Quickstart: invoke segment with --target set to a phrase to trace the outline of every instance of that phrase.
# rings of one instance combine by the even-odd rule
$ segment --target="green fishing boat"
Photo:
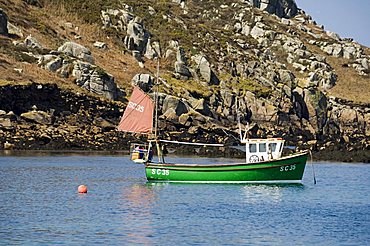
[[[281,157],[278,147],[272,152],[272,146],[281,147],[284,141],[281,139],[249,139],[246,145],[247,150],[245,162],[239,163],[211,164],[206,165],[173,163],[158,163],[146,162],[145,165],[146,176],[149,181],[164,182],[177,182],[200,183],[301,183],[307,160],[307,152],[299,153],[284,157]],[[268,154],[269,147],[271,148]]]
[[[132,144],[131,153],[131,161],[144,165],[147,180],[157,182],[179,182],[202,183],[294,183],[301,182],[307,161],[308,152],[298,153],[283,157],[282,153],[284,145],[284,140],[280,138],[252,139],[247,137],[247,130],[242,134],[239,122],[239,129],[240,141],[245,152],[245,161],[238,163],[212,164],[204,165],[196,164],[166,163],[163,153],[163,144],[185,144],[205,146],[224,147],[223,144],[193,143],[163,140],[159,139],[157,131],[158,121],[158,91],[154,97],[154,101],[143,91],[139,87],[135,87],[126,109],[121,119],[118,130],[128,132],[148,134],[148,143],[144,144]],[[157,152],[158,162],[153,162],[153,152]],[[153,132],[153,118],[155,119],[154,124],[154,135]],[[153,117],[153,111],[155,111],[155,117]]]
[[[307,154],[303,153],[292,157],[282,158],[279,160],[253,164],[240,163],[226,164],[203,165],[179,164],[169,164],[165,163],[161,164],[147,163],[145,167],[146,172],[146,176],[149,181],[170,182],[208,183],[300,183],[304,172],[307,158]]]

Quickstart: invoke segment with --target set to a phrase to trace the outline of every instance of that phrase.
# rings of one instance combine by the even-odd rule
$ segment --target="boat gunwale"
[[[213,169],[209,168],[205,169],[188,169],[174,168],[170,168],[167,170],[176,171],[197,172],[221,172],[240,171],[248,171],[259,170],[275,168],[283,167],[292,165],[293,163],[292,163],[289,164],[275,165],[259,167],[248,168],[241,168],[223,169]],[[157,169],[167,169],[164,167],[160,167],[162,168],[154,168]],[[305,165],[307,163],[294,163],[295,164],[303,164]],[[151,167],[145,167],[148,168],[153,168]]]
[[[191,164],[169,163],[145,163],[145,168],[154,168],[161,169],[171,168],[172,171],[173,170],[178,170],[187,171],[187,169],[174,169],[174,168],[178,167],[191,168],[206,168],[208,169],[216,167],[227,167],[250,166],[263,164],[265,165],[274,162],[278,162],[307,155],[308,155],[309,151],[305,151],[300,153],[296,153],[276,159],[264,161],[263,162],[249,163],[244,162],[242,163],[232,163],[210,164],[206,164],[208,165],[200,164]],[[239,170],[248,170],[259,169],[275,167],[282,166],[291,165],[292,163],[288,164],[284,164],[273,166],[268,166],[252,168],[245,168]],[[238,169],[221,169],[224,171],[235,171]],[[215,171],[213,170],[196,170],[199,171]]]

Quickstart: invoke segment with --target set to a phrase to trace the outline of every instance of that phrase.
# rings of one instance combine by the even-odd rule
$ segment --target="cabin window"
[[[279,152],[282,152],[283,146],[282,142],[281,144],[280,142],[280,147]]]
[[[269,149],[272,151],[270,152],[275,152],[276,151],[277,143],[269,143]]]
[[[260,143],[259,146],[259,152],[266,152],[266,143]]]
[[[250,144],[249,147],[249,151],[250,153],[254,153],[258,151],[257,150],[256,146],[257,148],[256,144]]]

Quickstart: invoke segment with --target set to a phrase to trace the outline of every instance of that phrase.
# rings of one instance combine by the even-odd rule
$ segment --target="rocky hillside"
[[[113,150],[126,149],[129,140],[138,137],[119,132],[115,129],[134,84],[150,93],[155,79],[157,62],[160,64],[160,129],[164,138],[185,141],[204,141],[237,145],[237,112],[239,107],[242,124],[250,127],[250,135],[257,137],[284,137],[290,145],[314,149],[316,158],[370,162],[370,50],[350,38],[344,38],[333,32],[328,32],[295,4],[294,0],[270,0],[198,1],[178,0],[166,1],[92,0],[88,2],[81,0],[0,0],[0,149],[52,149]],[[234,154],[226,148],[216,151],[225,155]],[[212,150],[200,148],[196,150],[206,154]]]

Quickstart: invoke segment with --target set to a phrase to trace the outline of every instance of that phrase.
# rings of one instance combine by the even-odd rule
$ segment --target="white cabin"
[[[265,139],[245,139],[241,140],[241,143],[246,144],[246,163],[253,163],[267,161],[275,159],[281,158],[283,148],[284,144],[284,140],[281,138],[269,138]]]

